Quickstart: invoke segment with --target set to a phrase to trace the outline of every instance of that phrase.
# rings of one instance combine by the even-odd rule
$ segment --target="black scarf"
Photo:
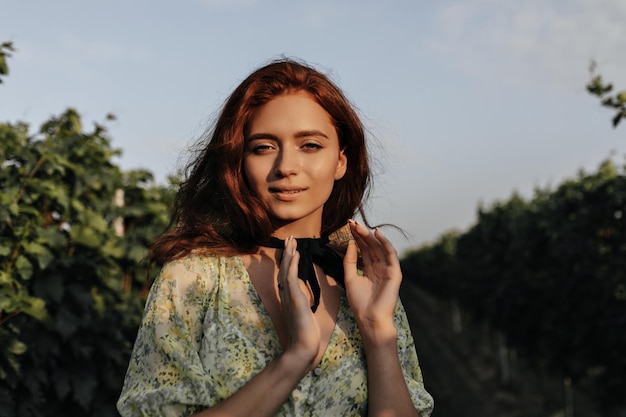
[[[296,238],[297,245],[297,249],[300,255],[298,267],[298,277],[310,286],[314,299],[314,303],[311,309],[314,313],[319,306],[320,296],[320,286],[314,268],[314,264],[319,265],[326,275],[330,275],[343,286],[343,260],[341,256],[328,245],[329,241],[328,237],[320,238]],[[270,237],[269,243],[260,245],[273,248],[284,249],[284,240],[273,237]]]

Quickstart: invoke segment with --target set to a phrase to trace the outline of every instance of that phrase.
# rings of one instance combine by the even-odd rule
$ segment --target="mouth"
[[[277,199],[285,201],[289,201],[295,198],[300,194],[307,190],[306,188],[278,187],[273,187],[269,189],[270,193],[276,197]]]

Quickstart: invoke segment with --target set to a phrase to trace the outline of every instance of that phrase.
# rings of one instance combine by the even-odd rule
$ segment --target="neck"
[[[326,235],[326,237],[317,237],[313,238],[303,237],[304,238],[296,237],[295,239],[298,244],[298,248],[306,247],[312,244],[323,245],[329,243],[329,239]],[[278,238],[274,236],[271,236],[267,245],[267,247],[282,249],[284,245],[285,239]]]
[[[321,237],[319,233],[318,233],[314,235],[308,235],[304,234],[300,235],[296,234],[285,234],[287,235],[273,233],[271,236],[273,238],[284,240],[291,236],[292,237],[296,239],[317,239]]]
[[[296,225],[290,224],[277,228],[270,236],[279,239],[285,239],[291,236],[297,239],[304,238],[318,238],[321,236],[320,231],[321,227],[314,228],[310,228],[294,227]]]
[[[320,301],[321,291],[314,266],[314,263],[318,264],[326,274],[343,282],[343,258],[326,245],[329,243],[328,237],[320,238],[296,238],[297,244],[297,249],[300,254],[298,265],[298,277],[303,281],[308,284],[313,294],[314,302],[311,308],[314,313]],[[284,248],[284,240],[272,235],[268,242],[260,244],[265,247],[280,249]]]

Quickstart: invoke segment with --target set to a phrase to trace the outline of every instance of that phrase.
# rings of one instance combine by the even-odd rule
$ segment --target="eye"
[[[250,146],[249,147],[249,151],[255,154],[262,154],[270,151],[275,148],[272,144],[266,143],[258,143]]]
[[[314,150],[321,149],[322,147],[321,145],[315,142],[308,142],[302,145],[302,147],[306,150]]]

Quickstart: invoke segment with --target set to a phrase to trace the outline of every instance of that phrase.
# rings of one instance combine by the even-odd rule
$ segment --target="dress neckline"
[[[278,347],[282,349],[279,336],[275,326],[263,301],[256,287],[253,282],[249,273],[241,256],[237,255],[236,258],[243,272],[241,279],[246,286],[259,315],[271,331],[273,340]],[[340,296],[336,313],[334,316],[334,324],[333,329],[329,338],[326,342],[322,356],[318,364],[317,362],[314,368],[318,368],[328,361],[327,356],[330,347],[336,345],[340,329],[339,322],[344,319],[347,300],[344,288],[339,286],[340,292]]]
[[[337,282],[343,285],[343,258],[334,250],[329,245],[329,238],[325,236],[318,238],[296,238],[297,249],[300,254],[298,266],[299,272],[299,278],[307,284],[313,295],[313,304],[310,309],[315,313],[319,305],[320,301],[321,291],[316,271],[314,265],[319,265],[326,275],[330,275]],[[284,249],[285,245],[285,240],[274,237],[270,237],[268,241],[264,243],[260,243],[259,246],[280,249]]]

